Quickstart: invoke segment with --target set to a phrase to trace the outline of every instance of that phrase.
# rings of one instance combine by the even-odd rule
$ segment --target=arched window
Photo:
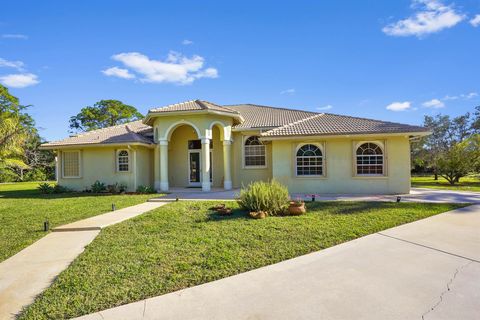
[[[383,175],[384,171],[384,156],[382,148],[378,144],[370,142],[361,144],[356,151],[356,165],[357,175]]]
[[[129,152],[126,150],[119,150],[117,154],[117,170],[120,172],[128,172],[129,170]]]
[[[265,146],[259,141],[258,136],[252,136],[245,140],[244,147],[244,163],[245,167],[266,167],[266,153]]]
[[[296,154],[296,176],[316,176],[323,175],[323,156],[322,152],[319,147],[313,144],[305,144],[299,148]]]

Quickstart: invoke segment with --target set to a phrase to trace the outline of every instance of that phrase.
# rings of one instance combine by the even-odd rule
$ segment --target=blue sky
[[[117,99],[135,106],[144,114],[149,108],[198,98],[221,104],[252,103],[350,115],[415,124],[421,124],[424,114],[461,114],[480,104],[480,1],[399,0],[395,1],[238,1],[234,3],[207,1],[175,2],[139,1],[16,1],[3,2],[0,20],[0,79],[22,103],[32,105],[30,112],[35,118],[43,136],[50,141],[68,135],[68,119],[83,107],[102,99]]]

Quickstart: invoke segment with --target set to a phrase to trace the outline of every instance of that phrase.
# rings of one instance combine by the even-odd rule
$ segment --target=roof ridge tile
[[[261,134],[264,135],[264,134],[266,135],[273,132],[285,129],[289,127],[291,127],[300,123],[302,123],[315,118],[320,117],[326,115],[323,113],[317,113],[311,116],[283,125],[278,127],[267,131]]]

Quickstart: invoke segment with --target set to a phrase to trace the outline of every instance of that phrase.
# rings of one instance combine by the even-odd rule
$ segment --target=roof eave
[[[411,132],[407,132],[385,133],[358,133],[332,134],[328,134],[310,135],[312,134],[304,135],[294,135],[262,136],[258,139],[263,141],[280,140],[301,140],[308,139],[331,138],[350,138],[373,137],[397,136],[414,137],[418,137],[430,135],[432,133],[429,131],[413,131]]]
[[[244,122],[244,118],[239,114],[232,113],[219,111],[215,110],[208,110],[205,109],[201,110],[196,110],[174,111],[149,111],[143,121],[144,124],[152,126],[153,124],[153,119],[157,117],[162,117],[179,115],[204,114],[213,114],[230,117],[237,119],[240,123]]]
[[[93,147],[109,147],[124,146],[128,145],[133,146],[143,146],[149,148],[154,148],[156,144],[152,143],[142,142],[122,142],[120,143],[93,143],[73,144],[53,145],[43,144],[39,146],[39,149],[44,150],[67,149],[73,149]]]

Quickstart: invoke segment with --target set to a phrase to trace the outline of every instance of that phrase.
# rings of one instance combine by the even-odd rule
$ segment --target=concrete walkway
[[[464,203],[480,203],[480,192],[474,192],[416,188],[411,188],[410,194],[401,194],[401,201],[408,202]],[[177,197],[180,200],[191,200],[195,201],[202,200],[234,200],[240,189],[226,191],[222,189],[216,189],[209,192],[204,192],[199,189],[179,188],[177,189],[172,189],[169,194],[156,198],[149,199],[149,202],[175,201]],[[379,195],[371,194],[367,195],[357,194],[321,194],[316,197],[316,201],[396,201],[397,195]],[[295,199],[300,198],[308,201],[312,198],[303,193],[301,194],[292,194],[290,198]]]
[[[22,308],[32,303],[37,295],[50,286],[57,275],[67,268],[70,264],[99,233],[102,228],[131,218],[161,206],[167,203],[156,202],[158,203],[145,203],[100,215],[59,227],[53,231],[64,231],[50,233],[38,241],[6,260],[0,263],[0,319],[13,319]]]
[[[480,205],[474,205],[387,230],[317,252],[213,282],[77,318],[84,320],[121,319],[330,319],[478,319],[480,314]]]

